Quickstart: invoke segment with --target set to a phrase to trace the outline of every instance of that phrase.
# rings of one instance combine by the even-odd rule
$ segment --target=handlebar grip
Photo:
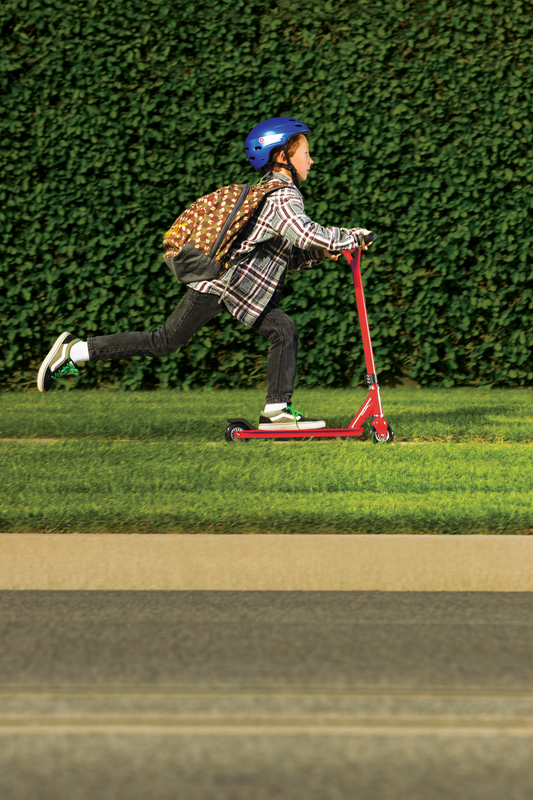
[[[365,235],[361,234],[356,235],[355,238],[357,242],[357,248],[361,248],[366,245],[368,245],[377,240],[377,234],[372,231]],[[344,251],[338,250],[333,251],[329,251],[334,255],[339,255]]]

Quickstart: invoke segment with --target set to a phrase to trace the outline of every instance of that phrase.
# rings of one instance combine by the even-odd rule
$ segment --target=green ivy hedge
[[[407,376],[422,384],[533,385],[531,310],[533,306],[531,258],[533,181],[531,113],[533,4],[506,0],[362,0],[358,2],[223,0],[105,0],[5,0],[0,9],[3,46],[0,64],[2,97],[0,170],[2,384],[6,387],[32,386],[39,363],[58,333],[69,329],[81,337],[159,327],[184,293],[162,261],[161,238],[171,222],[195,198],[223,184],[255,180],[242,151],[248,129],[266,117],[288,114],[302,118],[313,130],[311,142],[315,165],[304,188],[308,214],[320,223],[375,229],[380,238],[362,262],[378,374],[389,382]],[[283,308],[297,320],[301,334],[299,385],[360,385],[365,373],[350,272],[340,261],[288,279]],[[129,387],[224,385],[255,386],[265,375],[267,344],[226,314],[215,319],[181,351],[165,359],[97,362],[86,367],[77,384]]]

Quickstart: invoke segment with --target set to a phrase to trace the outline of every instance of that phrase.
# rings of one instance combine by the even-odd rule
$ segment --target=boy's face
[[[291,161],[297,171],[299,181],[301,182],[305,181],[307,177],[312,164],[314,163],[309,154],[309,144],[306,137],[303,137],[300,142],[296,151],[291,157]]]

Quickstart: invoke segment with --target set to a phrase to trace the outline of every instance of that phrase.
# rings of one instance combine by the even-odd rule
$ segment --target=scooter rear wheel
[[[394,439],[394,433],[390,425],[387,425],[387,432],[383,437],[378,433],[375,428],[371,426],[370,431],[370,439],[373,444],[381,444],[386,443],[391,444]]]
[[[237,431],[242,431],[244,430],[243,426],[237,423],[233,423],[228,425],[225,432],[225,437],[227,442],[231,442],[236,440],[235,433]]]

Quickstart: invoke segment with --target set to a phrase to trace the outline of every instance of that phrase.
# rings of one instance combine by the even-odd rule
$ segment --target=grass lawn
[[[264,399],[263,391],[148,392],[144,393],[99,392],[5,393],[0,396],[0,430],[2,459],[1,530],[48,532],[131,532],[438,533],[533,533],[533,391],[525,390],[453,389],[449,390],[391,389],[382,391],[384,412],[396,435],[395,445],[374,445],[360,440],[287,442],[262,441],[225,443],[226,418],[244,416],[255,424]],[[294,400],[305,414],[317,412],[333,427],[347,425],[366,396],[364,390],[300,390]],[[54,439],[50,442],[27,441],[31,439]]]

